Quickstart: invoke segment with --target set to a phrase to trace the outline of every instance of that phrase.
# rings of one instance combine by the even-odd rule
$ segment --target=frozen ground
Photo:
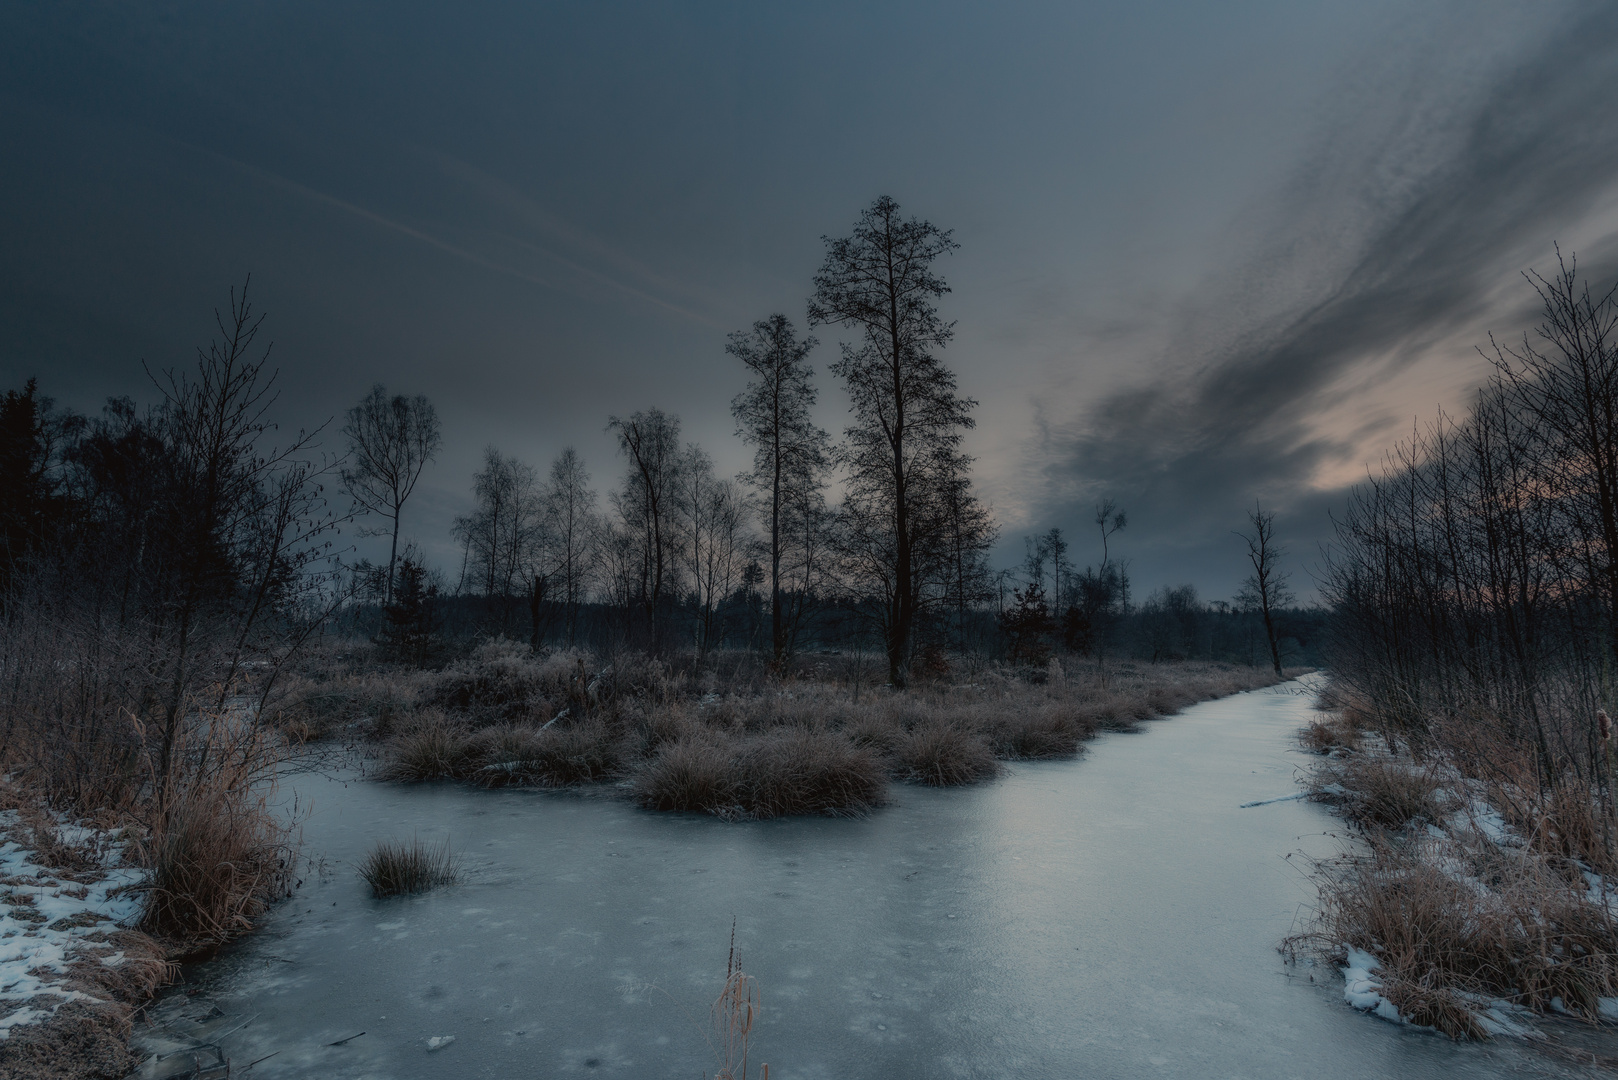
[[[764,1013],[754,1045],[773,1077],[1255,1078],[1490,1077],[1582,1074],[1511,1039],[1467,1046],[1350,1008],[1341,972],[1327,966],[1287,968],[1276,949],[1314,898],[1296,853],[1331,854],[1341,825],[1318,805],[1289,800],[1303,756],[1291,750],[1311,697],[1292,684],[1195,706],[1177,717],[1096,741],[1081,761],[1017,765],[1004,780],[960,791],[897,788],[898,804],[865,820],[797,819],[739,824],[639,811],[619,800],[573,794],[397,786],[305,776],[288,781],[312,812],[304,825],[305,851],[322,866],[260,932],[189,975],[140,1034],[152,1055],[146,1076],[177,1075],[207,1061],[185,1047],[209,1042],[252,1077],[695,1076],[714,1071],[704,1040],[708,1006],[720,988],[733,916],[742,966],[761,981]],[[467,883],[402,901],[373,901],[352,868],[376,838],[449,838],[471,868]]]

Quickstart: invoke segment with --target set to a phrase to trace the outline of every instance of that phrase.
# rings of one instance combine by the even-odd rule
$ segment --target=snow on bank
[[[12,1027],[49,1020],[60,1006],[71,1001],[100,1002],[104,997],[65,985],[70,979],[81,985],[94,985],[73,978],[84,965],[98,963],[116,970],[129,961],[125,954],[106,942],[106,932],[130,926],[138,919],[141,906],[137,888],[146,879],[143,869],[122,865],[123,846],[107,836],[79,826],[55,823],[61,842],[80,851],[102,853],[99,858],[86,859],[86,869],[75,871],[43,865],[37,852],[23,843],[32,840],[32,830],[24,825],[18,810],[0,812],[0,919],[0,1041],[9,1038]]]

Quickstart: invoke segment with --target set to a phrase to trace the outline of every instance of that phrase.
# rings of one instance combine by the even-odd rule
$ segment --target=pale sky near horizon
[[[1001,566],[1020,557],[1022,535],[1057,524],[1072,533],[1078,562],[1094,559],[1089,507],[1109,495],[1131,512],[1121,545],[1141,596],[1159,584],[1195,583],[1208,599],[1229,598],[1244,572],[1236,530],[1255,498],[1277,511],[1301,593],[1343,490],[1419,419],[1460,409],[1487,367],[1472,346],[1521,330],[1532,298],[1519,273],[1573,250],[1598,279],[1618,275],[1617,5],[1575,2],[963,4],[98,3],[12,4],[0,17],[0,384],[38,375],[43,391],[82,411],[117,393],[152,398],[141,365],[187,364],[231,286],[249,273],[282,376],[281,421],[311,427],[357,400],[373,382],[433,399],[445,423],[445,449],[406,512],[405,530],[446,567],[456,561],[448,523],[470,506],[470,475],[487,443],[544,468],[564,446],[576,446],[603,492],[620,474],[606,417],[661,406],[729,472],[747,464],[727,411],[743,375],[723,350],[726,333],[780,310],[799,323],[823,246],[880,193],[947,229],[962,247],[943,264],[957,337],[944,355],[977,407],[978,488],[1002,523]],[[847,402],[827,374],[838,333],[820,329],[821,423],[840,430]]]

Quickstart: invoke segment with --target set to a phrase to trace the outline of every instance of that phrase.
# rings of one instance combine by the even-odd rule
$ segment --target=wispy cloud
[[[1194,361],[1180,365],[1178,377],[1114,393],[1079,422],[1046,428],[1046,479],[1081,500],[1098,485],[1129,494],[1147,513],[1214,520],[1258,495],[1308,497],[1321,474],[1337,475],[1381,421],[1344,414],[1351,386],[1385,379],[1459,339],[1520,322],[1525,288],[1511,288],[1517,269],[1553,259],[1552,242],[1574,240],[1618,182],[1618,126],[1607,103],[1618,97],[1618,7],[1580,5],[1537,45],[1501,68],[1497,80],[1422,101],[1388,92],[1368,128],[1334,131],[1282,200],[1264,215],[1271,238],[1253,264],[1233,277],[1242,288],[1287,294],[1284,304],[1266,303],[1226,284],[1212,288],[1224,310],[1190,324]],[[1586,237],[1580,263],[1600,277],[1618,270],[1611,231]]]

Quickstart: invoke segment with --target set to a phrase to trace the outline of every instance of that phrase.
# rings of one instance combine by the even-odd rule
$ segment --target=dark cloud
[[[1349,420],[1341,407],[1349,385],[1391,378],[1448,344],[1522,326],[1532,294],[1514,278],[1523,267],[1553,261],[1553,241],[1569,239],[1618,179],[1618,123],[1605,103],[1618,97],[1618,7],[1544,8],[1553,27],[1530,52],[1489,70],[1494,79],[1454,83],[1409,76],[1383,88],[1376,102],[1355,101],[1323,135],[1322,147],[1283,196],[1266,210],[1268,238],[1232,286],[1215,282],[1183,335],[1196,361],[1176,366],[1182,375],[1113,393],[1073,428],[1049,433],[1050,475],[1079,504],[1063,516],[1077,525],[1092,494],[1102,489],[1133,505],[1137,561],[1145,580],[1235,580],[1240,543],[1227,535],[1257,498],[1279,508],[1299,554],[1307,556],[1330,529],[1325,515],[1336,493],[1316,491],[1311,479],[1325,466],[1341,466],[1374,437],[1385,446],[1407,428],[1412,412],[1430,415],[1437,402],[1405,402],[1403,414]],[[1601,279],[1618,272],[1618,252],[1609,233],[1579,252],[1581,265]],[[1235,333],[1206,332],[1234,310],[1252,320]],[[1284,311],[1265,315],[1266,294],[1286,296]]]

